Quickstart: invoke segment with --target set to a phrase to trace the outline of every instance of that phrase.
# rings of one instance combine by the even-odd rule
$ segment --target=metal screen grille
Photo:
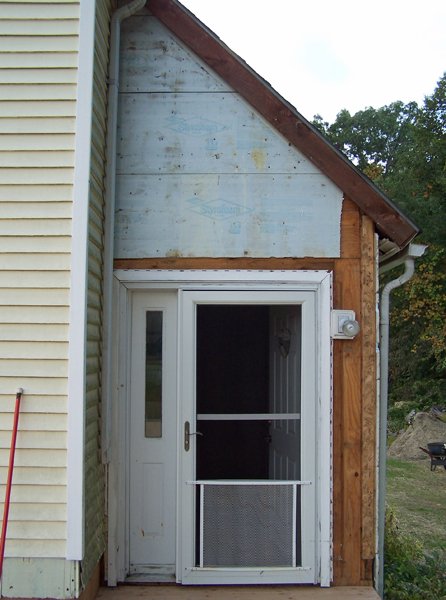
[[[200,566],[206,567],[295,567],[296,523],[295,488],[291,485],[201,485],[201,539]]]

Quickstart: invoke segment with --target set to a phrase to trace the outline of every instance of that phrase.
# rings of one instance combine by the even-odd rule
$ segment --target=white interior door
[[[181,566],[177,578],[184,583],[316,583],[319,577],[317,552],[318,518],[316,507],[316,446],[317,362],[316,293],[307,291],[298,292],[266,291],[185,291],[182,295],[180,358],[180,425],[182,440],[180,451],[181,541]],[[197,378],[197,334],[200,306],[265,307],[266,342],[269,346],[270,359],[269,374],[270,386],[266,385],[266,407],[259,410],[251,408],[249,412],[241,412],[231,399],[232,412],[214,410],[204,414],[197,411],[197,391],[202,387]],[[253,465],[253,473],[264,472],[263,476],[236,478],[229,477],[202,479],[198,478],[197,459],[203,432],[218,431],[217,422],[226,422],[227,439],[233,440],[231,426],[243,432],[243,423],[250,424],[255,431],[258,423],[275,424],[284,421],[294,422],[286,428],[288,436],[283,437],[276,426],[271,428],[270,446],[275,448],[276,462],[282,461],[282,467],[272,465],[274,453],[257,436],[258,456],[266,456],[265,469],[259,471],[258,465]],[[279,346],[274,346],[280,322],[284,322],[283,330],[288,328],[291,340],[287,356],[274,362],[274,354],[281,351]],[[241,361],[239,371],[233,365],[225,375],[232,380],[244,380],[251,367],[249,359]],[[213,444],[224,457],[225,436],[216,434],[205,443]],[[240,335],[231,347],[229,339],[228,351],[236,353],[249,347]],[[250,443],[237,447],[239,462],[243,462],[252,448]],[[224,332],[225,328],[216,321],[214,333],[208,325],[215,346],[223,343],[215,331]],[[283,386],[283,392],[273,391],[276,385]],[[251,363],[258,361],[260,356],[253,354]],[[227,454],[233,454],[233,448],[227,447]],[[257,332],[252,328],[251,335],[256,338]],[[208,427],[209,422],[213,423],[214,429]]]
[[[301,305],[292,306],[275,306],[270,309],[270,392],[269,396],[271,413],[282,414],[287,418],[272,420],[270,424],[270,454],[269,467],[271,479],[300,479],[301,381],[302,340],[301,327]]]
[[[147,574],[161,580],[163,576],[175,573],[176,550],[176,495],[177,459],[176,400],[177,349],[177,292],[135,292],[132,301],[130,392],[130,458],[129,523],[130,527],[129,544],[130,574]]]

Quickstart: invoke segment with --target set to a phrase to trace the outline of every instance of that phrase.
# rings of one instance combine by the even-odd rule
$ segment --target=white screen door
[[[181,307],[180,377],[180,436],[181,558],[178,579],[184,583],[316,583],[319,576],[317,572],[316,448],[317,360],[316,293],[309,291],[183,291]]]
[[[175,573],[176,551],[176,441],[177,437],[176,422],[177,326],[177,296],[176,292],[135,292],[132,301],[132,329],[130,387],[130,489],[129,518],[130,532],[129,546],[130,574],[148,574],[159,580],[164,576]]]

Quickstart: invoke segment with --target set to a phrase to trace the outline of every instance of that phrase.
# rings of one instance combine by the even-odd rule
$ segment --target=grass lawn
[[[434,471],[430,471],[430,461],[427,455],[425,461],[406,461],[389,458],[387,465],[387,504],[393,508],[398,518],[401,531],[410,534],[419,540],[427,550],[441,549],[446,551],[446,470],[442,467],[437,467]]]

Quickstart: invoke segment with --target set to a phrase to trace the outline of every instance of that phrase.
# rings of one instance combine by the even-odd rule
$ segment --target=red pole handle
[[[7,528],[10,503],[10,499],[14,462],[19,416],[21,396],[23,392],[23,388],[18,388],[16,395],[14,417],[11,443],[9,460],[8,473],[6,487],[4,507],[1,536],[0,541],[0,580],[2,575],[3,563]]]

